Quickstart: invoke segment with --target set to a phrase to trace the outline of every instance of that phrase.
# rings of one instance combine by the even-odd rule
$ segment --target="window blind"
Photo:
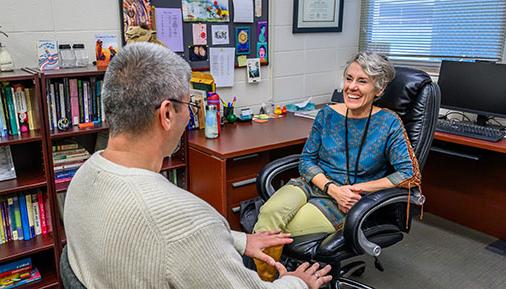
[[[506,0],[362,0],[360,43],[360,50],[370,50],[386,54],[395,62],[406,62],[429,66],[439,66],[441,59],[463,60],[468,59],[492,61],[501,61],[505,37],[506,17]]]

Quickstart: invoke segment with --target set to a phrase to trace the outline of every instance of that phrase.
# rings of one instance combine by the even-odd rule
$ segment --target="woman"
[[[280,229],[295,236],[321,232],[332,233],[342,229],[346,213],[361,199],[361,194],[370,193],[393,187],[414,187],[420,185],[420,175],[417,161],[400,118],[392,111],[374,106],[373,102],[382,95],[387,85],[394,77],[395,71],[391,63],[385,58],[375,53],[359,52],[347,65],[344,71],[344,103],[325,106],[317,115],[310,135],[301,154],[299,169],[301,177],[292,180],[276,192],[262,207],[254,231],[259,232]],[[265,264],[255,259],[260,277],[265,280],[272,280],[277,272]],[[282,248],[268,248],[266,253],[276,258],[280,257]]]

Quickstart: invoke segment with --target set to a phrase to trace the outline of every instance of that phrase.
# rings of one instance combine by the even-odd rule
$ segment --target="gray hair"
[[[152,124],[155,114],[156,106],[161,104],[164,100],[169,99],[181,100],[189,91],[189,83],[191,75],[191,70],[187,62],[170,50],[160,45],[144,42],[125,45],[112,60],[105,74],[102,94],[105,113],[111,135],[116,135],[120,133],[141,133]]]
[[[395,74],[395,70],[393,65],[389,61],[386,56],[373,52],[363,51],[355,55],[346,65],[344,72],[345,78],[348,67],[355,62],[359,64],[366,74],[374,81],[374,85],[377,90],[380,91],[384,90],[390,81],[394,80]]]

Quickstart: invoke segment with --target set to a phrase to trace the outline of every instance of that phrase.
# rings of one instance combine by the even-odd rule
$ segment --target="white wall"
[[[346,0],[344,6],[343,33],[326,33],[292,34],[293,0],[270,0],[269,34],[270,48],[270,65],[262,68],[262,82],[255,84],[247,84],[245,69],[235,69],[235,85],[231,88],[224,88],[217,90],[225,100],[231,100],[234,95],[238,97],[237,106],[248,106],[257,110],[262,103],[270,103],[272,99],[278,105],[302,100],[309,96],[313,96],[316,102],[328,101],[331,94],[341,80],[342,68],[348,58],[358,51],[358,45],[360,14],[360,0]],[[115,34],[121,39],[120,26],[119,5],[117,0],[26,0],[20,1],[0,0],[0,26],[9,34],[9,38],[2,37],[0,41],[5,45],[13,58],[16,67],[36,67],[36,40],[54,39],[61,43],[85,43],[91,62],[94,58],[94,45],[95,35],[100,33]]]

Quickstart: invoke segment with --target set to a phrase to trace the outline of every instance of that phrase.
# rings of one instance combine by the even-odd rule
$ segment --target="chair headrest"
[[[396,112],[401,116],[405,115],[407,110],[411,107],[412,103],[416,100],[418,95],[425,85],[432,82],[430,76],[425,72],[416,69],[404,67],[395,67],[396,76],[387,87],[383,95],[375,104],[381,107],[390,109]]]

